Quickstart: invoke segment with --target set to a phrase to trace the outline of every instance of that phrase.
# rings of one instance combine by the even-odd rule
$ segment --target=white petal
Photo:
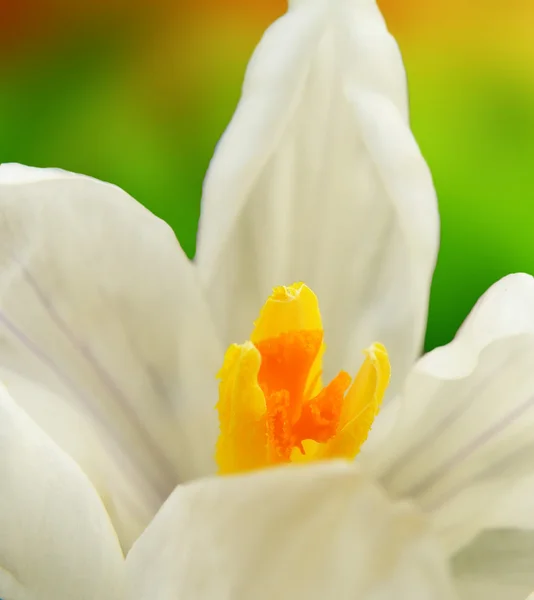
[[[116,522],[125,546],[135,538],[179,480],[211,471],[217,430],[215,377],[222,355],[193,269],[169,228],[118,188],[87,177],[44,171],[17,166],[0,166],[0,371],[18,401],[92,477]]]
[[[0,596],[6,600],[95,600],[99,598],[106,600],[120,599],[124,577],[124,561],[118,540],[98,495],[78,466],[49,439],[14,402],[0,386]]]
[[[525,514],[527,501],[513,490],[534,478],[534,279],[525,275],[512,275],[495,284],[479,302],[452,343],[423,357],[408,377],[395,426],[387,442],[371,456],[366,456],[367,466],[376,473],[393,496],[411,498],[433,515],[434,525],[451,553],[469,542],[485,527],[514,527],[520,521],[534,526],[532,509]]]
[[[251,475],[207,479],[177,488],[128,555],[127,566],[132,595],[139,599],[173,600],[177,598],[250,600],[323,600],[330,597],[339,600],[383,600],[395,597],[413,600],[451,598],[446,565],[416,512],[407,506],[395,506],[353,466],[343,463],[328,463],[314,466],[271,469]]]
[[[534,532],[528,532],[517,530],[502,530],[484,533],[454,558],[452,563],[453,573],[457,581],[457,586],[463,600],[524,600],[534,588]]]
[[[0,185],[6,185],[11,184],[18,185],[22,183],[33,183],[45,180],[62,179],[68,177],[77,177],[80,175],[56,168],[43,168],[31,167],[15,163],[4,163],[0,165]]]
[[[451,343],[424,356],[418,364],[417,370],[431,374],[438,378],[449,379],[462,377],[472,372],[482,350],[496,340],[526,333],[534,333],[534,284],[531,275],[517,273],[503,278],[481,297]]]
[[[205,182],[196,262],[212,302],[216,322],[226,343],[245,340],[264,301],[274,286],[304,280],[318,295],[323,311],[328,349],[327,372],[355,368],[361,361],[361,350],[377,339],[386,345],[392,358],[394,377],[399,382],[419,352],[426,319],[430,280],[436,258],[439,225],[435,195],[430,174],[408,126],[405,74],[399,52],[373,0],[308,0],[292,4],[290,11],[267,31],[249,65],[240,104],[216,151]]]

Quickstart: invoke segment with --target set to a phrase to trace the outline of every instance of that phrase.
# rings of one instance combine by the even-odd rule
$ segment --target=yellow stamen
[[[352,383],[350,375],[342,371],[324,388],[321,381],[322,357],[324,350],[322,323],[316,295],[301,282],[290,286],[276,288],[262,309],[249,342],[242,345],[232,345],[227,351],[222,369],[218,375],[220,380],[218,409],[220,424],[220,435],[217,443],[216,458],[221,474],[241,472],[282,463],[338,458],[354,458],[367,437],[389,382],[390,368],[387,352],[381,344],[374,344],[366,351],[363,365]]]

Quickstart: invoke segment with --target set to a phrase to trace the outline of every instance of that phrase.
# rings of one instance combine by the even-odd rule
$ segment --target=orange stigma
[[[299,282],[291,286],[276,288],[262,309],[249,342],[229,347],[219,376],[220,380],[218,409],[220,424],[220,434],[216,450],[216,458],[221,474],[241,472],[277,464],[334,458],[354,458],[367,437],[389,381],[390,369],[387,353],[383,345],[375,344],[365,352],[366,358],[354,381],[343,370],[324,388],[321,379],[324,348],[322,323],[317,298],[307,286]]]

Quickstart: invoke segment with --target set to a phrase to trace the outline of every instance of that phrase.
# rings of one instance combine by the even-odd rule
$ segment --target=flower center
[[[367,437],[389,381],[390,369],[386,350],[381,344],[373,344],[365,353],[365,360],[354,380],[343,370],[324,388],[321,379],[324,346],[322,325],[317,298],[306,285],[298,283],[291,286],[276,288],[262,309],[249,342],[229,347],[219,376],[220,380],[218,408],[221,432],[215,452],[220,474],[240,472],[282,463],[299,462],[329,458],[354,458]]]

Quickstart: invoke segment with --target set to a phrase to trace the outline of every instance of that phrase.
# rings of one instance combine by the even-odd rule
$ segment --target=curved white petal
[[[436,200],[430,174],[408,126],[405,74],[399,52],[373,0],[306,0],[292,3],[289,12],[267,31],[249,65],[239,106],[216,151],[205,182],[196,263],[213,303],[212,310],[223,339],[228,343],[246,339],[262,304],[274,286],[303,280],[318,294],[323,312],[327,345],[327,370],[352,369],[361,361],[361,349],[378,340],[385,344],[392,358],[394,381],[401,381],[419,352],[426,319],[430,281],[436,257],[439,228]]]
[[[534,532],[529,532],[518,530],[498,530],[485,533],[480,536],[470,545],[455,556],[452,562],[452,568],[462,600],[525,600],[534,587]]]
[[[2,164],[0,172],[0,373],[21,405],[88,472],[101,493],[126,547],[137,536],[179,480],[211,471],[217,430],[215,376],[223,355],[193,270],[170,229],[119,188],[87,177]]]
[[[476,367],[480,352],[493,342],[504,338],[527,333],[534,333],[534,280],[529,274],[517,273],[505,277],[490,288],[479,300],[459,330],[455,338],[450,344],[425,355],[416,366],[416,371],[428,373],[438,378],[446,379],[459,378],[472,372]]]
[[[124,580],[124,561],[118,540],[98,495],[78,466],[50,440],[9,396],[4,388],[0,387],[0,596],[6,600],[94,600],[121,600]]]
[[[343,463],[327,463],[313,466],[276,468],[245,476],[213,478],[178,487],[127,556],[130,593],[140,599],[172,600],[176,598],[253,600],[322,600],[329,597],[338,600],[384,600],[395,597],[413,600],[451,598],[451,591],[445,562],[417,513],[407,506],[395,506],[353,466]]]
[[[411,498],[432,515],[435,527],[451,553],[466,544],[483,529],[497,526],[514,527],[520,522],[534,527],[534,514],[531,509],[526,512],[527,501],[516,490],[533,490],[534,468],[534,280],[528,275],[512,275],[496,283],[478,303],[452,343],[423,357],[409,375],[400,403],[397,422],[386,443],[365,457],[367,467],[373,470],[393,496]],[[530,507],[534,498],[530,493]]]
[[[69,177],[79,177],[80,175],[57,168],[44,168],[32,167],[16,163],[4,163],[0,165],[0,185],[4,185],[11,184],[18,185],[22,183],[34,183],[45,180],[63,179]]]

